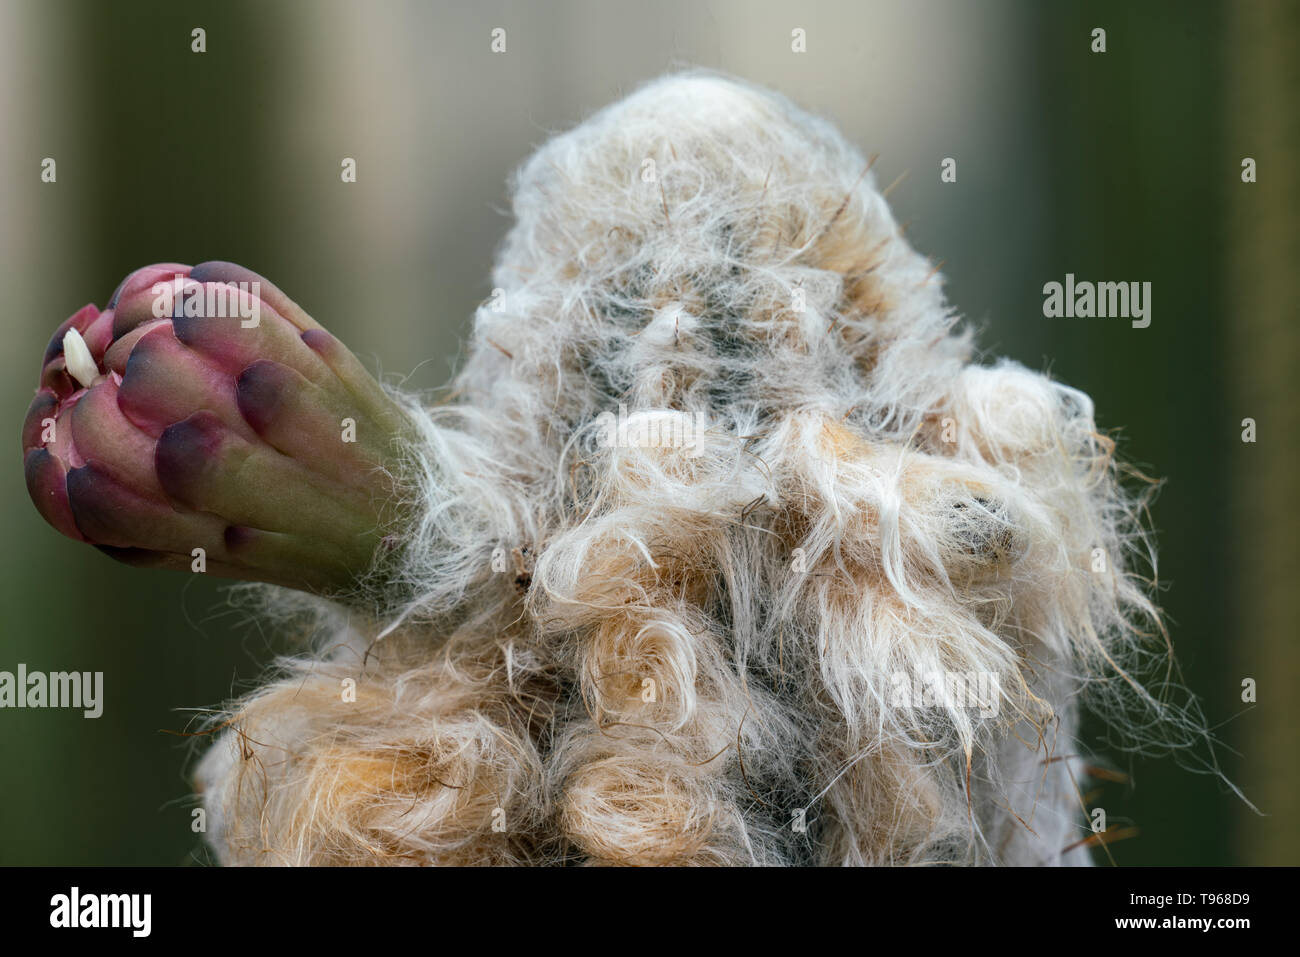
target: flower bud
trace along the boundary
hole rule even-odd
[[[349,597],[401,543],[404,495],[398,464],[411,425],[403,412],[351,352],[266,279],[232,263],[210,262],[192,268],[170,263],[137,270],[123,281],[103,312],[88,304],[59,327],[45,353],[39,384],[22,435],[28,491],[42,516],[59,531],[131,564],[182,569],[285,585],[335,597]]]

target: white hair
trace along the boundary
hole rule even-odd
[[[469,355],[446,405],[401,396],[423,434],[406,456],[419,480],[403,559],[377,585],[391,603],[377,618],[277,591],[269,610],[314,608],[315,651],[282,661],[278,675],[223,714],[198,774],[212,845],[224,863],[1046,864],[1087,862],[1076,717],[1084,698],[1115,720],[1120,707],[1161,708],[1131,675],[1144,658],[1166,653],[1156,610],[1148,596],[1154,557],[1136,519],[1143,500],[1122,485],[1112,442],[1097,432],[1089,397],[1009,361],[976,365],[932,265],[906,243],[863,157],[829,124],[766,90],[698,71],[657,80],[539,148],[513,181],[514,222],[492,273],[498,292],[476,312]]]

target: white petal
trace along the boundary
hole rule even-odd
[[[65,335],[63,341],[63,350],[67,371],[84,387],[89,388],[99,375],[99,370],[83,338],[76,329],[72,327]]]

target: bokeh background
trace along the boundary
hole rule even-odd
[[[0,361],[0,433],[12,439],[0,480],[0,669],[104,671],[106,710],[97,722],[66,711],[0,711],[0,863],[181,864],[205,860],[190,824],[187,772],[199,743],[164,733],[185,728],[190,712],[250,687],[282,641],[230,606],[221,582],[183,574],[133,571],[60,537],[42,523],[24,491],[17,438],[45,343],[57,323],[89,300],[101,305],[127,271],[153,261],[237,260],[269,276],[381,373],[430,389],[448,380],[475,305],[488,296],[491,258],[508,225],[507,176],[539,142],[665,70],[700,64],[768,85],[832,119],[868,154],[883,185],[906,173],[889,198],[915,245],[943,265],[952,302],[981,330],[981,346],[1055,375],[1095,396],[1102,428],[1119,430],[1124,456],[1167,482],[1151,514],[1160,538],[1162,595],[1185,676],[1219,735],[1218,762],[1263,813],[1255,814],[1220,782],[1169,759],[1108,755],[1128,780],[1107,783],[1098,799],[1112,827],[1137,826],[1139,835],[1108,848],[1118,864],[1300,863],[1297,494],[1297,185],[1300,4],[945,2],[335,2],[0,0],[0,276],[6,305]],[[1154,321],[1143,331],[1121,321],[1044,319],[1041,286],[1069,271],[1082,279],[1151,281]],[[341,158],[357,159],[358,183],[340,182]],[[942,158],[957,159],[957,183],[940,183]],[[1258,704],[1240,700],[1244,677],[1258,680]],[[1258,442],[1241,442],[1241,419],[1257,419]],[[40,182],[42,158],[57,160],[57,183]],[[1241,182],[1241,160],[1257,160],[1258,183]],[[1107,30],[1107,52],[1090,52],[1092,28]],[[490,52],[490,32],[506,29],[506,53]],[[206,53],[191,52],[193,28],[206,30]],[[791,52],[793,29],[806,30],[807,52]],[[1087,728],[1089,745],[1105,749],[1105,728]]]

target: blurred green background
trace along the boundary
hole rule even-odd
[[[1130,778],[1103,789],[1110,827],[1136,825],[1140,835],[1110,848],[1118,864],[1300,863],[1296,525],[1297,389],[1296,178],[1300,4],[943,2],[486,3],[0,0],[0,156],[5,347],[0,350],[0,433],[12,436],[10,466],[0,471],[0,669],[104,671],[105,715],[93,722],[66,711],[0,711],[0,863],[180,864],[204,859],[190,825],[187,773],[195,743],[160,732],[184,728],[188,712],[247,688],[282,642],[229,606],[221,582],[178,574],[136,572],[58,536],[41,521],[24,491],[17,438],[46,341],[57,324],[88,300],[100,305],[129,270],[154,261],[235,260],[269,276],[380,372],[426,389],[447,381],[475,305],[488,295],[491,254],[508,226],[505,179],[538,142],[663,71],[688,64],[719,68],[773,87],[834,120],[876,163],[882,185],[908,172],[889,199],[915,245],[943,265],[952,302],[980,329],[982,347],[1052,373],[1095,397],[1101,427],[1121,430],[1123,455],[1168,481],[1151,515],[1159,536],[1163,598],[1185,674],[1222,741],[1218,759],[1267,816],[1257,816],[1216,781],[1163,760],[1108,755]],[[1044,319],[1041,286],[1069,272],[1082,279],[1151,281],[1154,321],[1143,331],[1119,321]],[[341,158],[357,159],[358,183],[340,183]],[[1242,678],[1259,680],[1258,704],[1241,702]],[[958,160],[958,182],[940,183],[942,158]],[[1243,417],[1258,420],[1258,443],[1240,442]],[[1240,182],[1244,156],[1257,159],[1259,182]],[[57,183],[40,182],[42,158],[56,158]],[[488,49],[494,27],[508,31],[505,54]],[[1107,30],[1107,52],[1090,52],[1092,28]],[[807,53],[791,52],[792,29],[806,30]],[[206,53],[190,52],[193,28],[206,30]],[[1104,728],[1088,728],[1089,745],[1103,749]]]

